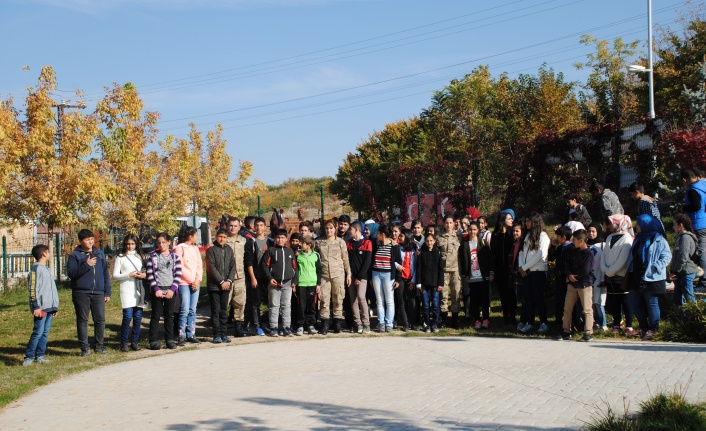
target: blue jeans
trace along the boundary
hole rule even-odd
[[[392,327],[395,313],[395,309],[393,289],[393,281],[391,272],[372,271],[373,288],[375,293],[376,299],[379,325],[384,323],[385,327]]]
[[[425,286],[422,290],[422,311],[424,322],[427,326],[434,327],[438,327],[441,323],[440,298],[441,292],[438,291],[436,286],[429,287]],[[431,310],[431,316],[429,315]]]
[[[136,344],[139,340],[141,324],[143,309],[140,307],[131,307],[122,309],[122,313],[121,338],[121,343],[126,344],[130,342],[135,342]],[[132,320],[132,330],[131,332],[130,324]]]
[[[674,295],[673,297],[675,306],[682,306],[686,302],[695,302],[695,299],[693,286],[693,282],[696,274],[694,272],[690,274],[679,274],[675,282]]]
[[[34,317],[34,324],[32,333],[27,346],[25,358],[33,359],[37,359],[45,356],[49,333],[53,321],[53,317],[51,314],[47,314],[41,318]]]
[[[631,289],[628,294],[631,306],[640,326],[643,331],[646,330],[657,331],[659,327],[660,316],[659,299],[659,295],[641,291],[636,289]]]
[[[191,338],[195,338],[195,314],[200,290],[195,290],[187,285],[179,285],[179,293],[181,300],[179,319],[178,323],[179,327],[179,337]]]

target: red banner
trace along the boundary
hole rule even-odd
[[[453,207],[446,197],[437,196],[436,206],[433,193],[421,194],[421,212],[418,203],[418,196],[415,194],[407,195],[405,213],[408,221],[418,218],[422,219],[424,226],[434,223],[438,224],[443,218],[445,214],[453,214]],[[432,221],[432,213],[435,213],[438,219]]]

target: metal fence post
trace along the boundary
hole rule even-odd
[[[7,288],[8,267],[7,250],[7,242],[6,237],[4,234],[2,237],[2,272],[3,278],[4,288]]]
[[[60,249],[61,251],[60,237],[58,232],[56,232],[55,235],[55,244],[56,266],[56,281],[59,282],[61,281],[61,258]]]

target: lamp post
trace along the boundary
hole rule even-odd
[[[649,116],[651,119],[655,119],[654,98],[653,69],[653,60],[652,37],[652,0],[647,0],[648,6],[648,67],[646,68],[640,65],[631,65],[628,67],[628,71],[634,73],[648,73],[649,101]]]

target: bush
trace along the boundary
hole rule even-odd
[[[660,325],[660,329],[658,335],[661,340],[676,342],[706,343],[706,302],[702,301],[692,303],[688,303],[678,309],[675,309]]]

